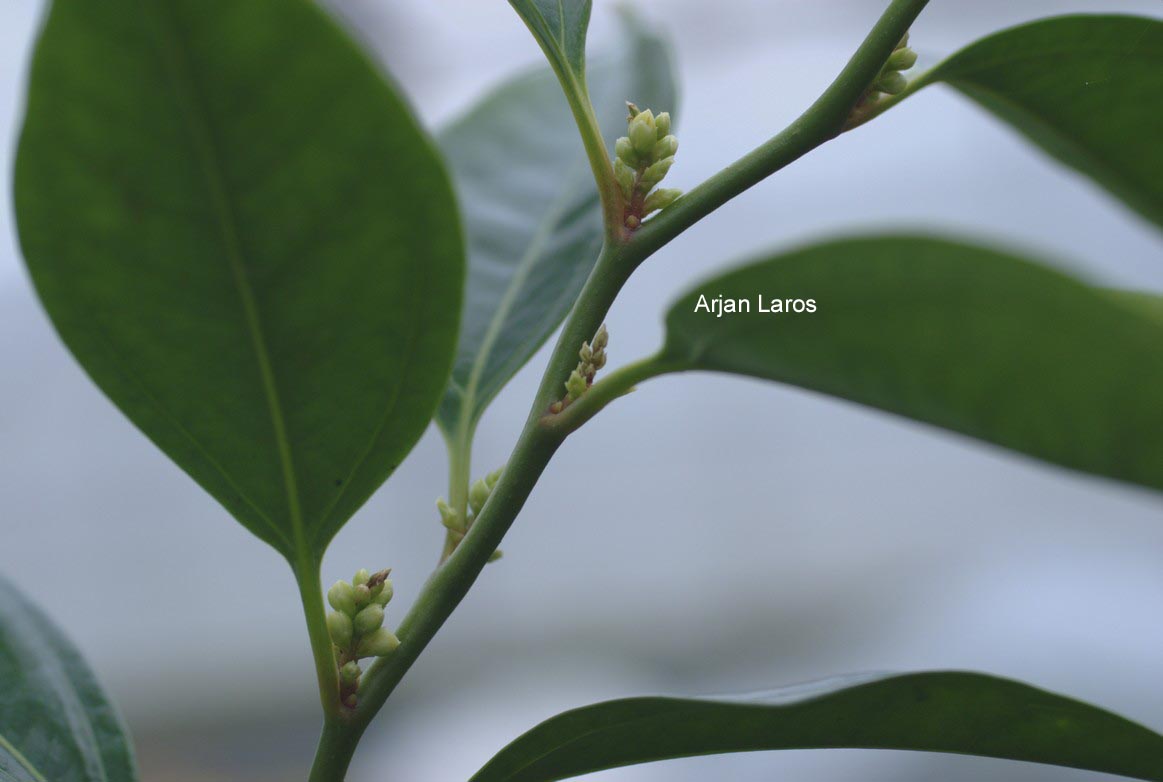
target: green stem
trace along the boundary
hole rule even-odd
[[[455,439],[448,442],[449,469],[449,504],[459,515],[460,519],[467,519],[469,486],[471,479],[471,455],[474,425],[470,423],[470,418],[466,411],[462,416]],[[446,534],[440,561],[442,565],[451,555],[458,543],[458,537],[450,529]]]
[[[309,777],[308,782],[343,782],[358,742],[362,734],[362,730],[356,731],[345,720],[335,717],[328,717],[325,722]]]
[[[880,19],[841,73],[815,103],[782,132],[690,191],[646,223],[635,234],[632,243],[643,257],[651,255],[690,227],[738,195],[837,135],[842,131],[853,108],[876,78],[900,40],[930,0],[893,0]]]
[[[361,731],[382,705],[401,678],[468,591],[510,527],[551,458],[564,439],[566,432],[542,426],[541,419],[551,403],[564,394],[563,382],[575,364],[577,350],[583,341],[589,340],[605,318],[608,309],[634,268],[624,257],[624,247],[606,245],[559,338],[524,429],[500,479],[467,536],[444,565],[435,572],[396,632],[402,644],[389,656],[381,659],[366,673],[354,719]]]
[[[578,347],[593,336],[634,269],[662,246],[719,206],[840,132],[850,112],[928,0],[893,0],[864,43],[825,94],[787,130],[696,188],[624,241],[608,220],[606,245],[562,330],[544,374],[525,425],[503,474],[476,522],[446,563],[435,571],[396,631],[401,643],[392,654],[377,661],[364,675],[357,708],[345,718],[329,718],[320,741],[317,765],[310,782],[340,782],[361,735],[403,677],[468,592],[519,513],[547,465],[571,429],[543,421],[550,404],[564,395],[563,383],[576,363]],[[635,383],[660,372],[682,369],[655,358],[624,368],[589,390],[598,393],[567,420],[583,422]],[[613,180],[603,175],[602,159],[609,166],[605,145],[595,146],[595,135],[570,96],[609,216],[604,188]]]
[[[542,425],[564,437],[578,429],[613,401],[635,390],[636,385],[659,375],[681,371],[687,368],[687,364],[658,354],[620,367],[596,382],[577,400],[559,414],[542,416]]]
[[[326,614],[320,572],[320,563],[305,555],[293,569],[299,588],[317,675],[320,700],[326,718],[340,711],[338,673],[331,639],[326,620]]]

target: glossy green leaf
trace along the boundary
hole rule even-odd
[[[321,552],[330,538],[392,471],[423,432],[443,389],[454,350],[464,262],[454,196],[437,153],[400,97],[354,45],[310,0],[102,0],[55,0],[35,53],[25,125],[17,160],[15,201],[23,251],[41,299],[63,339],[94,380],[135,424],[254,533],[300,564]]]
[[[1163,95],[1163,20],[1127,16],[1069,16],[1039,21],[1004,31],[973,44],[912,81],[905,95],[911,94],[932,83],[946,82],[1021,132],[1054,158],[1090,177],[1149,220],[1163,226],[1163,115],[1154,96]]]
[[[120,719],[76,649],[48,619],[5,580],[0,577],[0,779],[4,782],[131,782],[138,778],[132,749]]]
[[[1070,468],[1163,490],[1163,409],[1158,392],[1163,386],[1163,323],[1105,292],[1061,274],[999,251],[930,238],[899,236],[836,241],[762,261],[706,281],[681,298],[669,311],[664,359],[671,367],[723,371],[780,381],[829,394],[974,437]],[[696,310],[700,296],[747,300],[751,312],[722,317]],[[816,299],[817,313],[772,314],[759,312],[759,296],[771,310],[771,299]]]
[[[459,345],[452,376],[437,419],[447,436],[470,431],[490,401],[548,338],[568,312],[595,263],[603,241],[603,225],[598,194],[571,114],[551,71],[543,69],[506,83],[438,136],[459,192],[468,245],[469,267]],[[606,144],[625,133],[625,100],[636,100],[644,106],[676,107],[676,92],[668,47],[661,38],[631,19],[616,49],[592,62],[590,80]]]
[[[1163,780],[1163,736],[1106,711],[1020,683],[974,673],[934,672],[902,675],[853,677],[776,691],[757,698],[710,700],[646,697],[598,703],[552,717],[510,743],[472,778],[472,782],[550,782],[614,767],[696,755],[782,749],[850,748],[911,750],[968,754],[1081,768],[1150,780]]]
[[[586,39],[592,4],[591,0],[510,0],[510,4],[528,26],[555,70],[564,75],[570,75],[580,83],[585,84],[585,57]]]

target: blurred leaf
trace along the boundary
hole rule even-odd
[[[586,39],[592,4],[590,0],[510,0],[511,5],[531,31],[556,71],[564,75],[569,74],[580,84],[585,84],[585,55]]]
[[[462,248],[453,194],[437,154],[402,100],[351,42],[310,0],[104,0],[55,0],[34,58],[26,119],[17,163],[15,197],[23,251],[39,294],[62,338],[95,381],[136,425],[254,533],[300,564],[319,555],[335,532],[388,476],[422,433],[440,397],[454,349],[463,272]]]
[[[50,621],[5,580],[0,577],[0,780],[7,782],[131,782],[138,777],[130,744],[120,720],[81,655]]]
[[[1163,411],[1158,390],[1163,388],[1163,324],[1109,295],[1062,274],[998,251],[930,238],[899,236],[836,241],[761,261],[700,284],[672,307],[667,318],[668,337],[662,360],[677,368],[716,370],[781,381],[864,404],[961,433],[1078,470],[1163,490]],[[816,314],[761,314],[755,301],[759,298],[815,298]],[[749,300],[752,312],[721,317],[694,311],[700,295]]]
[[[1163,298],[1159,295],[1140,291],[1118,290],[1111,290],[1107,292],[1115,297],[1116,301],[1130,307],[1140,314],[1144,314],[1163,323]]]
[[[1163,736],[1106,711],[1020,683],[975,673],[932,672],[901,675],[851,677],[776,691],[758,699],[705,700],[647,697],[604,702],[569,711],[546,720],[508,745],[472,778],[472,782],[549,782],[616,767],[668,759],[720,753],[786,749],[851,748],[946,752],[1043,763],[1163,781]]]
[[[905,94],[911,94],[932,83],[944,81],[1008,123],[1056,159],[1090,177],[1149,220],[1163,226],[1163,113],[1155,96],[1163,95],[1163,20],[1127,16],[1067,16],[1034,22],[995,34],[967,47],[912,82]]]
[[[469,433],[489,403],[559,325],[572,306],[597,258],[604,238],[599,196],[569,110],[551,71],[543,69],[504,84],[438,136],[459,193],[468,242],[469,266],[459,345],[453,372],[437,420],[446,435],[456,437],[459,428]],[[591,64],[590,82],[607,145],[626,132],[626,99],[650,106],[675,107],[676,95],[669,50],[662,38],[630,19],[617,49]]]

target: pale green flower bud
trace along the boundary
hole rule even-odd
[[[353,623],[355,631],[361,635],[365,635],[381,627],[384,620],[384,608],[376,603],[372,603],[361,610],[354,619]]]
[[[664,179],[675,161],[674,157],[667,157],[651,165],[641,176],[640,181],[644,184],[651,186],[660,182]]]
[[[469,490],[469,503],[474,513],[479,513],[483,507],[489,496],[489,489],[486,483],[483,479],[477,479],[471,486]]]
[[[503,465],[502,467],[495,470],[487,475],[485,481],[491,491],[499,481],[504,469]]]
[[[584,342],[579,352],[579,358],[584,362],[589,362],[592,358],[593,354],[593,350],[589,343]]]
[[[635,151],[629,137],[621,137],[617,139],[615,146],[615,152],[616,158],[622,161],[632,168],[636,168],[639,162],[638,155]]]
[[[351,644],[353,635],[353,621],[347,614],[336,611],[332,611],[327,614],[326,620],[330,636],[334,644],[342,650],[349,648]]]
[[[566,389],[570,399],[575,400],[581,397],[588,388],[588,383],[576,368],[571,374],[566,383]]]
[[[678,141],[676,137],[672,135],[666,135],[654,145],[651,155],[653,160],[660,160],[669,157],[673,157],[676,153],[678,149]]]
[[[635,170],[618,158],[614,162],[614,174],[624,197],[628,200],[632,197],[637,175]]]
[[[463,531],[464,526],[461,522],[458,512],[451,507],[442,499],[438,499],[436,505],[440,514],[442,523],[446,527],[453,530]]]
[[[902,48],[895,51],[888,60],[884,70],[887,71],[903,71],[911,69],[917,63],[918,57],[916,52],[908,48]]]
[[[661,112],[655,119],[657,137],[661,139],[670,134],[671,124],[671,115],[667,112]]]
[[[635,116],[629,123],[628,135],[635,151],[640,155],[645,156],[649,154],[657,140],[657,133],[655,121],[652,113],[648,108]]]
[[[608,331],[605,324],[603,323],[596,332],[593,339],[593,346],[596,351],[603,351],[608,346],[609,338]]]
[[[349,661],[339,669],[340,680],[349,687],[357,684],[362,673],[357,661]]]
[[[381,627],[361,640],[356,652],[359,657],[385,656],[395,650],[400,643],[397,637],[387,628]]]
[[[494,562],[500,560],[503,556],[503,550],[497,549],[490,555],[487,561],[490,562]]]
[[[382,585],[381,591],[377,594],[373,596],[373,601],[381,606],[386,606],[390,601],[394,594],[394,587],[391,580],[387,579]]]
[[[640,113],[640,110],[637,105],[630,101],[626,101],[626,105],[628,110],[628,121],[632,119]]]
[[[886,94],[895,95],[904,91],[907,86],[907,79],[901,74],[897,72],[891,72],[882,75],[875,84],[874,88]]]
[[[366,569],[358,569],[353,577],[352,582],[353,586],[357,586],[363,584],[367,584],[371,577],[370,572]]]
[[[664,209],[678,199],[682,194],[681,190],[670,188],[660,188],[651,193],[645,200],[644,205],[644,211],[648,214],[658,210]]]
[[[369,603],[371,599],[371,595],[370,588],[365,584],[359,584],[354,588],[355,598],[355,604],[357,609],[361,609]]]
[[[898,43],[896,49],[901,49],[907,46],[909,42],[910,38],[910,32],[906,31]]]
[[[347,582],[341,580],[334,583],[327,593],[328,602],[334,610],[352,616],[356,613],[355,594],[352,585]]]

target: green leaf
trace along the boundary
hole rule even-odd
[[[0,780],[7,782],[131,782],[138,777],[132,750],[120,719],[77,650],[47,618],[4,579],[0,577]]]
[[[572,306],[596,260],[604,237],[600,202],[573,119],[551,72],[544,68],[504,84],[438,136],[459,193],[468,242],[469,270],[457,358],[437,420],[448,437],[468,436],[490,401],[555,330]],[[626,128],[625,100],[635,100],[644,106],[676,107],[676,92],[669,49],[661,38],[631,19],[615,51],[591,63],[591,80],[605,143],[610,145]]]
[[[585,52],[587,31],[591,13],[592,0],[510,0],[510,4],[528,26],[555,70],[560,74],[569,74],[581,84],[585,84]]]
[[[948,429],[1074,469],[1163,490],[1163,441],[1151,434],[1163,431],[1163,407],[1158,401],[1163,384],[1163,320],[1149,317],[1111,294],[1003,252],[931,238],[898,236],[836,241],[755,263],[698,285],[674,305],[667,316],[668,339],[661,360],[675,369],[706,369],[754,376],[801,386]],[[694,311],[702,294],[748,300],[751,312],[720,317]],[[758,311],[757,297],[788,299],[816,299],[817,313],[765,314]]]
[[[701,700],[655,697],[625,699],[595,704],[552,717],[510,743],[472,778],[472,782],[549,782],[605,769],[660,760],[718,753],[784,749],[847,748],[912,750],[957,753],[1051,764],[1163,781],[1163,736],[1101,709],[1019,683],[980,674],[956,672],[931,672],[902,675],[854,677],[776,691],[758,699]]]
[[[16,169],[16,207],[24,254],[41,299],[63,339],[94,380],[136,425],[255,534],[300,564],[320,555],[327,542],[405,456],[427,425],[444,386],[454,349],[464,264],[454,197],[437,153],[400,97],[354,45],[310,0],[104,0],[55,0],[34,58],[26,119]]]
[[[932,83],[945,82],[1007,122],[1057,160],[1091,178],[1149,220],[1163,227],[1163,113],[1152,96],[1163,94],[1163,20],[1127,16],[1068,16],[1043,20],[1001,32],[973,44],[915,79],[900,98],[885,101],[888,106]]]

